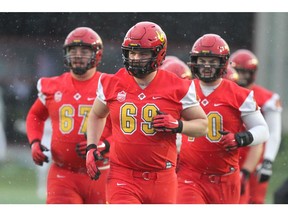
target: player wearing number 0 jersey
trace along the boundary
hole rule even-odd
[[[65,41],[64,47],[66,64],[72,71],[66,72],[59,76],[40,78],[37,83],[38,97],[32,106],[27,116],[27,135],[31,145],[32,157],[36,165],[42,166],[44,162],[49,162],[47,157],[44,152],[50,150],[41,143],[45,120],[50,116],[52,127],[52,134],[51,147],[52,163],[47,178],[47,204],[77,204],[106,203],[105,183],[109,165],[107,160],[103,161],[102,167],[98,164],[102,174],[98,181],[93,181],[87,174],[85,163],[86,149],[87,144],[85,135],[87,127],[87,118],[95,98],[99,78],[101,73],[95,69],[101,59],[102,47],[102,41],[98,34],[91,29],[86,27],[81,27],[75,29],[70,33]],[[108,140],[111,132],[107,126],[100,141]],[[106,150],[106,144],[103,148],[102,142],[99,142],[99,149]]]
[[[91,153],[98,153],[93,143],[97,142],[100,136],[106,116],[110,113],[112,125],[112,133],[115,140],[110,151],[110,170],[107,180],[107,199],[110,204],[151,204],[176,203],[177,181],[175,169],[177,156],[176,145],[176,133],[183,133],[193,136],[201,136],[207,133],[207,117],[198,102],[193,81],[181,79],[174,74],[159,69],[165,55],[167,42],[165,34],[157,24],[149,22],[139,22],[127,32],[122,45],[123,56],[125,68],[120,69],[114,76],[103,74],[99,80],[97,96],[88,119],[88,150],[86,161],[87,169],[89,174],[92,178],[95,173],[95,163]]]
[[[200,99],[200,103],[208,118],[208,132],[206,136],[196,138],[190,137],[185,140],[182,140],[182,144],[179,156],[179,161],[177,174],[178,178],[178,192],[177,203],[214,204],[235,204],[239,203],[240,195],[239,156],[238,148],[250,145],[256,145],[266,140],[269,135],[268,127],[255,100],[253,91],[241,87],[229,80],[221,78],[226,72],[230,52],[227,44],[219,35],[213,34],[206,34],[199,38],[194,44],[191,51],[191,60],[190,64],[192,73],[196,76],[195,83],[196,91]]]

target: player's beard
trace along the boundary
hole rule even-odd
[[[81,61],[76,63],[73,65],[78,65],[76,66],[71,68],[74,74],[78,75],[82,75],[86,73],[88,71],[90,64],[88,63],[85,64],[83,61]]]
[[[82,75],[86,73],[87,72],[87,68],[77,67],[76,68],[72,68],[73,73],[77,75]]]

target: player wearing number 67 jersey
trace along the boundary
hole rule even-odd
[[[107,180],[107,201],[111,204],[131,204],[176,203],[177,181],[175,169],[177,156],[176,145],[176,133],[182,133],[192,136],[204,136],[207,131],[207,117],[198,102],[193,81],[182,79],[171,73],[158,69],[166,55],[167,43],[166,35],[157,24],[150,22],[139,22],[127,32],[122,45],[123,56],[125,68],[120,69],[115,75],[102,75],[99,81],[97,95],[88,119],[88,148],[92,151],[97,151],[93,143],[98,142],[105,123],[105,117],[110,113],[112,125],[112,133],[115,140],[110,152],[110,170]],[[90,176],[94,177],[94,161],[89,161],[87,157],[87,169]]]
[[[27,135],[31,145],[32,157],[36,165],[42,166],[44,162],[49,162],[47,157],[44,152],[50,150],[41,143],[41,139],[45,120],[50,117],[52,125],[52,133],[51,148],[52,162],[47,179],[47,204],[71,204],[106,203],[105,184],[107,169],[109,164],[106,158],[97,164],[102,173],[98,181],[93,181],[87,174],[85,163],[87,141],[85,137],[87,126],[87,118],[96,95],[98,80],[101,74],[96,68],[101,59],[103,49],[103,45],[101,39],[98,34],[91,29],[86,27],[80,27],[72,31],[67,37],[64,44],[65,62],[66,66],[70,68],[71,72],[66,72],[59,76],[40,78],[37,85],[38,93],[38,98],[29,111],[27,118]],[[101,149],[105,154],[109,149],[109,143],[108,141],[110,133],[108,125],[101,139],[106,144],[102,147],[103,143],[99,143]]]
[[[239,204],[240,194],[239,159],[238,148],[250,145],[256,145],[261,143],[269,137],[268,127],[253,96],[253,91],[241,87],[229,80],[220,78],[226,73],[230,51],[228,45],[219,35],[213,34],[206,34],[199,38],[194,44],[191,51],[191,60],[190,64],[192,73],[196,76],[195,83],[196,90],[200,99],[200,103],[208,118],[208,132],[206,136],[195,138],[190,138],[183,140],[180,152],[177,176],[178,176],[178,192],[177,203],[214,204]]]

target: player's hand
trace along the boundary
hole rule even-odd
[[[41,144],[40,140],[37,140],[32,142],[31,147],[32,158],[35,164],[42,166],[44,162],[48,163],[49,161],[48,156],[47,156],[42,152],[49,151],[49,149],[43,145]]]
[[[110,143],[106,140],[102,141],[104,142],[99,142],[97,146],[97,148],[100,153],[103,157],[103,160],[98,160],[96,161],[96,165],[99,170],[104,170],[109,169],[110,165],[109,163],[109,159]]]
[[[249,131],[239,132],[235,134],[233,133],[232,132],[219,130],[218,132],[222,135],[223,135],[221,140],[219,141],[219,145],[227,151],[235,150],[239,147],[243,147],[248,145],[252,143],[253,141],[253,137],[251,133]]]
[[[250,173],[249,171],[245,169],[241,169],[240,171],[241,185],[241,190],[240,195],[246,194],[245,193],[247,185],[248,182],[250,177]]]
[[[258,182],[262,183],[263,182],[267,182],[270,178],[272,174],[272,161],[268,160],[269,159],[264,159],[262,163],[258,165],[256,171],[258,179]]]
[[[153,128],[158,132],[166,132],[181,133],[183,128],[183,123],[181,120],[177,120],[169,114],[167,114],[157,110],[157,115],[153,117],[152,124]]]
[[[79,143],[76,144],[76,148],[75,148],[77,155],[83,159],[86,159],[86,155],[87,151],[86,152],[87,145],[87,141],[86,140]]]
[[[231,132],[225,131],[223,131],[219,130],[219,133],[224,136],[222,138],[219,142],[220,146],[223,148],[227,151],[229,151],[234,150],[238,148],[238,144],[235,139],[235,134]]]
[[[94,144],[90,144],[87,148],[86,161],[87,174],[89,175],[92,180],[97,180],[100,176],[101,173],[97,166],[97,161],[101,161],[105,159],[103,157],[97,148],[98,147]]]

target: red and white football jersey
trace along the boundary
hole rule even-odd
[[[193,81],[179,78],[173,74],[162,70],[158,70],[157,74],[150,84],[144,89],[140,88],[132,76],[128,74],[125,68],[122,68],[114,75],[103,74],[100,80],[97,94],[99,99],[107,105],[110,111],[112,126],[112,133],[115,142],[110,151],[110,161],[135,170],[157,170],[169,168],[176,165],[176,134],[164,132],[156,132],[150,124],[158,109],[162,112],[171,114],[176,119],[181,119],[180,115],[182,110],[192,106],[197,106],[199,103],[196,98],[195,86]]]
[[[210,94],[206,97],[202,92],[199,80],[195,80],[196,91],[200,98],[200,103],[208,118],[208,132],[206,136],[198,137],[196,138],[184,136],[182,138],[182,143],[179,161],[179,166],[184,166],[197,172],[206,173],[222,174],[230,172],[232,168],[238,169],[239,161],[238,150],[226,152],[220,145],[219,142],[222,136],[218,131],[220,130],[229,131],[234,133],[239,132],[244,130],[243,122],[241,119],[241,113],[247,113],[256,111],[258,108],[254,98],[253,91],[241,87],[229,80],[223,79],[220,85]]]
[[[97,71],[91,79],[84,81],[79,81],[73,78],[72,77],[70,72],[66,72],[59,76],[39,79],[37,84],[38,94],[38,100],[42,101],[42,106],[38,105],[31,114],[27,116],[28,125],[27,130],[27,134],[30,142],[35,139],[42,137],[43,130],[40,129],[42,124],[46,119],[48,113],[52,123],[52,131],[51,152],[53,161],[57,163],[59,166],[71,168],[76,170],[80,168],[86,169],[85,161],[77,155],[75,150],[77,142],[78,143],[85,140],[84,132],[86,132],[87,124],[87,118],[93,103],[96,97],[96,92],[99,78],[101,73]],[[40,127],[37,129],[38,123]],[[41,113],[44,113],[42,117]]]

